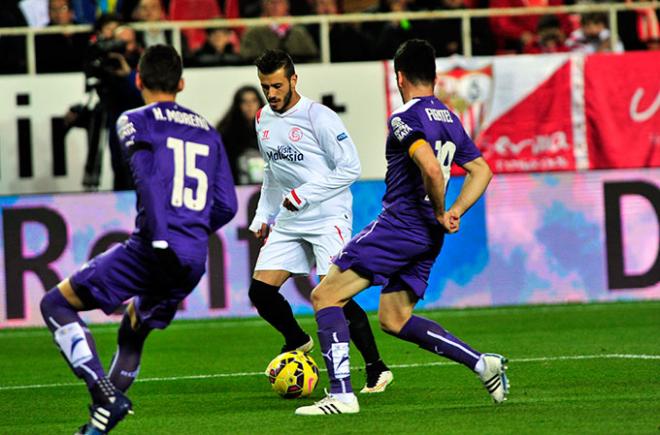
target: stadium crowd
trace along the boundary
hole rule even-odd
[[[0,27],[39,27],[73,24],[93,24],[96,30],[93,34],[80,33],[42,34],[36,38],[37,72],[66,72],[83,70],[90,43],[99,38],[98,25],[110,19],[120,24],[174,20],[199,20],[220,18],[301,16],[301,15],[433,10],[453,10],[467,8],[551,6],[578,3],[587,0],[245,0],[7,0],[0,1]],[[472,47],[475,55],[577,51],[590,53],[610,50],[610,34],[607,14],[588,13],[583,15],[507,16],[472,19]],[[273,24],[268,26],[230,29],[185,29],[182,33],[184,62],[189,66],[216,66],[250,64],[264,49],[281,48],[289,52],[296,62],[314,62],[320,59],[318,25]],[[332,24],[330,32],[331,62],[390,59],[401,42],[414,37],[428,39],[440,57],[463,52],[460,19],[434,20],[404,20],[400,21]],[[658,10],[638,9],[618,12],[619,43],[614,50],[632,50],[658,49],[660,45]],[[0,73],[21,73],[26,71],[25,36],[0,36]],[[137,31],[137,44],[142,49],[160,43],[172,43],[171,30]],[[117,37],[111,32],[103,37],[110,39]]]

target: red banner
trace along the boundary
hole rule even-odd
[[[501,173],[576,170],[574,154],[571,115],[570,63],[568,61],[561,66],[547,79],[495,120],[479,137],[478,142],[484,156],[495,172]]]
[[[590,165],[591,169],[655,167],[660,166],[660,52],[633,52],[622,54],[606,54],[589,56],[585,60],[585,110],[587,122],[587,139]]]
[[[569,54],[502,56],[466,59],[455,57],[437,60],[438,77],[435,92],[460,118],[466,130],[474,139],[495,173],[566,171],[594,169],[660,167],[660,51],[611,54]],[[392,62],[388,62],[386,86],[390,111],[396,109],[401,103],[394,76]]]

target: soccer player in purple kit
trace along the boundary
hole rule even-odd
[[[347,300],[371,285],[382,285],[379,309],[379,322],[385,332],[464,365],[476,373],[495,402],[505,401],[508,391],[505,358],[496,354],[482,354],[429,319],[413,315],[413,309],[417,301],[423,297],[432,265],[440,252],[445,234],[459,231],[461,217],[483,194],[492,177],[492,172],[454,114],[433,95],[433,88],[436,77],[434,49],[427,41],[409,40],[400,46],[394,57],[394,69],[404,105],[389,117],[389,132],[386,145],[387,171],[383,209],[377,218],[347,244],[337,256],[326,277],[312,292],[312,301],[316,314],[319,341],[330,380],[330,392],[324,399],[312,405],[297,408],[296,415],[327,415],[359,412],[359,405],[350,383],[349,348],[349,332],[342,309]],[[445,192],[452,162],[464,167],[467,175],[459,196],[449,209],[445,211]]]
[[[124,244],[116,246],[96,257],[45,295],[41,302],[42,314],[56,344],[74,373],[86,383],[91,396],[90,421],[78,430],[80,434],[106,434],[132,410],[131,402],[124,394],[138,375],[143,344],[151,329],[164,329],[175,316],[178,305],[195,287],[205,271],[209,235],[231,220],[237,211],[236,194],[224,147],[219,135],[204,118],[175,102],[176,94],[183,89],[181,58],[171,46],[157,45],[148,49],[140,60],[136,83],[148,105],[124,113],[117,122],[118,136],[128,155],[135,180],[137,195],[136,229]],[[98,357],[92,335],[77,312],[99,308],[109,315],[132,296],[118,330],[118,346],[107,376]]]

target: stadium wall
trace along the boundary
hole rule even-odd
[[[465,216],[460,233],[447,237],[443,251],[433,269],[425,299],[418,305],[423,308],[650,299],[660,299],[660,169],[649,169],[542,174],[497,175],[486,194]],[[45,291],[73,272],[93,256],[125,238],[132,229],[135,212],[133,192],[10,196],[0,197],[0,327],[40,325],[39,301]],[[246,228],[255,210],[259,191],[257,187],[238,187],[240,208],[237,217],[211,239],[207,273],[182,307],[179,318],[195,318],[256,315],[247,297],[251,271],[260,247]],[[356,232],[368,224],[379,212],[384,185],[382,181],[361,181],[354,185],[354,228]],[[283,290],[297,313],[311,313],[308,296],[314,284],[313,279],[299,278],[288,283]],[[377,308],[378,289],[372,288],[356,298],[367,310]],[[447,202],[452,203],[464,180],[455,176],[450,183]],[[88,322],[100,322],[109,320],[99,311],[84,314]]]
[[[590,55],[569,54],[438,59],[438,78],[436,92],[458,115],[497,173],[509,173],[617,168],[660,167],[660,51]],[[46,74],[35,76],[4,76],[0,84],[0,194],[82,192],[83,165],[86,155],[86,136],[80,128],[72,130],[64,143],[58,143],[53,134],[69,106],[86,100],[82,74]],[[298,65],[299,88],[306,96],[323,102],[338,111],[358,147],[363,168],[362,179],[383,179],[385,170],[384,147],[387,116],[401,103],[390,62]],[[190,69],[185,71],[186,89],[180,96],[180,103],[195,109],[214,123],[225,113],[236,89],[245,84],[258,85],[254,66],[229,68]],[[111,172],[106,151],[101,190],[110,190]]]

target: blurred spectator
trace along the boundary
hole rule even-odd
[[[316,0],[290,0],[290,11],[291,15],[297,16],[314,15],[316,10]]]
[[[93,37],[93,41],[104,40],[109,40],[114,39],[114,33],[116,29],[121,24],[121,19],[118,15],[114,14],[107,14],[103,13],[105,14],[101,14],[95,22],[94,27],[95,34]]]
[[[0,73],[7,74],[12,74],[25,73],[27,69],[26,58],[25,59],[26,42],[24,36],[0,36]],[[0,0],[0,27],[9,27],[28,26],[24,16],[19,8],[17,0]]]
[[[261,0],[241,0],[239,3],[240,17],[250,18],[259,17],[261,14]]]
[[[116,16],[109,14],[103,14],[96,25],[95,41],[88,50],[89,56],[85,66],[86,82],[88,91],[96,91],[100,100],[89,110],[88,135],[89,148],[83,184],[89,191],[98,188],[100,169],[100,150],[105,145],[99,141],[104,135],[100,133],[105,129],[108,134],[112,168],[114,173],[113,190],[127,190],[133,188],[132,178],[115,131],[115,123],[122,112],[144,105],[140,92],[135,85],[135,77],[141,49],[137,43],[135,31],[127,26],[117,26]],[[109,31],[114,28],[113,33],[108,36]]]
[[[529,44],[523,48],[523,52],[527,54],[550,53],[564,52],[569,51],[566,41],[566,36],[562,29],[558,18],[554,15],[544,15],[539,21],[535,39]]]
[[[65,72],[82,71],[90,34],[86,33],[64,33],[40,34],[35,37],[35,42],[37,66],[37,72]],[[47,26],[56,26],[77,24],[74,19],[73,9],[69,0],[49,0],[49,14],[50,20]]]
[[[392,59],[398,47],[405,41],[412,38],[423,37],[424,25],[422,21],[411,21],[407,19],[398,21],[394,21],[383,23],[379,23],[381,29],[377,31],[376,46],[376,54],[378,59]],[[402,12],[409,11],[410,0],[383,0],[381,3],[380,11],[387,12]]]
[[[195,53],[194,58],[191,63],[195,66],[216,66],[237,65],[244,64],[243,60],[236,52],[237,38],[233,30],[225,28],[216,28],[214,29],[207,29],[207,34],[206,41],[202,48]]]
[[[360,23],[336,23],[330,25],[330,57],[332,62],[364,61],[374,59],[374,55],[375,43],[372,38],[362,31]],[[317,15],[332,15],[340,13],[337,2],[337,0],[315,0],[315,11]],[[318,47],[320,47],[320,32],[319,25],[309,25],[309,31]]]
[[[420,21],[419,25],[422,27],[422,36],[434,46],[437,57],[445,57],[463,53],[462,34],[462,25],[460,19],[445,19],[441,20]],[[456,10],[465,8],[463,0],[440,0],[436,2],[427,2],[426,6],[430,9],[451,10]],[[473,31],[477,29],[473,28]]]
[[[499,16],[490,18],[491,27],[492,31],[496,38],[497,50],[501,53],[522,52],[524,48],[534,43],[540,15],[524,15],[522,16]],[[488,5],[492,8],[524,7],[547,6],[555,6],[564,4],[563,0],[490,0]],[[559,18],[562,29],[566,35],[572,30],[570,22],[566,15],[560,15]]]
[[[140,0],[133,13],[133,18],[138,21],[150,23],[157,23],[165,20],[165,13],[162,7],[161,0]],[[172,44],[171,30],[152,29],[138,32],[138,40],[141,46],[145,49],[153,45],[161,44],[170,45]]]
[[[287,24],[278,24],[274,23],[268,26],[252,27],[246,31],[241,42],[241,55],[245,60],[252,61],[267,49],[282,49],[289,53],[295,62],[314,61],[318,59],[318,49],[312,37],[304,26]],[[262,0],[262,17],[290,17],[288,0]]]
[[[220,18],[222,13],[216,0],[170,0],[169,19],[178,21],[189,20],[202,20]],[[206,38],[206,30],[199,28],[193,29],[182,29],[182,36],[186,38],[186,43],[183,49],[186,57],[200,49],[204,45]]]
[[[110,57],[116,60],[118,67],[113,73],[114,77],[112,87],[112,93],[108,102],[108,119],[109,141],[111,156],[111,162],[114,174],[113,190],[129,190],[134,188],[131,174],[124,151],[121,147],[116,133],[115,124],[122,112],[145,105],[141,95],[135,84],[135,77],[139,60],[142,50],[137,41],[137,36],[135,30],[127,26],[120,26],[115,29],[114,36],[115,40],[123,42],[125,49],[120,53],[110,53]]]
[[[572,32],[567,41],[567,45],[571,51],[590,54],[591,53],[611,51],[611,44],[610,40],[611,36],[610,30],[607,27],[607,16],[602,13],[586,13],[581,16],[581,27]],[[614,48],[615,52],[623,51],[623,46],[619,40]]]
[[[660,9],[649,9],[623,10],[618,12],[618,28],[620,37],[623,44],[627,50],[633,50],[660,49]],[[626,0],[627,3],[634,3],[634,0]]]
[[[429,20],[419,21],[420,35],[434,46],[438,57],[444,57],[464,53],[462,38],[462,26],[461,19]],[[485,18],[473,18],[471,24],[471,43],[473,55],[492,55],[494,51],[493,37]],[[468,8],[466,0],[428,0],[422,3],[416,1],[416,7],[423,7],[430,10],[444,10],[448,11]]]
[[[231,107],[226,113],[218,124],[216,128],[220,133],[227,152],[229,162],[236,184],[257,184],[263,182],[263,170],[264,162],[259,151],[255,126],[255,118],[257,111],[266,104],[259,91],[254,86],[243,86],[235,93]]]

